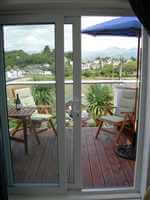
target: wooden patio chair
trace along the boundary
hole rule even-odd
[[[34,99],[32,95],[31,90],[30,88],[23,88],[19,89],[12,89],[12,93],[14,98],[16,98],[16,94],[18,94],[22,104],[25,107],[31,107],[35,108],[35,112],[32,114],[31,119],[30,129],[35,135],[38,142],[39,144],[40,142],[40,141],[37,134],[39,134],[41,132],[45,131],[49,128],[51,127],[55,135],[57,136],[57,132],[54,125],[53,120],[56,117],[54,117],[50,114],[40,113],[39,114],[38,109],[46,108],[48,109],[51,107],[48,105],[36,105]],[[22,124],[21,121],[18,121],[16,128],[13,130],[12,135],[13,136],[18,131]],[[37,131],[37,128],[40,128],[43,122],[47,122],[47,126],[48,125],[46,129],[44,128],[43,128],[39,131]]]
[[[102,116],[99,118],[98,119],[99,123],[95,138],[96,138],[97,140],[98,136],[102,130],[108,132],[117,134],[116,135],[116,144],[119,144],[120,137],[125,129],[126,127],[129,133],[130,131],[130,135],[132,136],[135,130],[135,122],[136,116],[135,118],[136,110],[136,99],[135,101],[136,94],[136,90],[131,89],[131,90],[124,91],[121,97],[120,96],[120,101],[117,107],[112,108],[108,108],[108,111],[109,115]],[[104,123],[113,125],[114,127],[113,129],[107,128],[103,128],[103,125]],[[114,108],[115,112],[113,113],[112,111]]]

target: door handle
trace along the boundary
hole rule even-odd
[[[73,100],[73,116],[76,117],[80,117],[80,107],[79,102],[80,104],[79,100],[75,100],[74,102]]]

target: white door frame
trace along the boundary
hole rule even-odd
[[[73,64],[74,62],[73,71],[73,100],[74,102],[73,107],[73,111],[75,122],[74,120],[73,139],[73,147],[74,164],[73,162],[74,170],[74,187],[80,189],[82,184],[81,181],[81,38],[80,27],[81,27],[80,23],[80,19],[79,17],[74,21],[73,26]]]
[[[10,148],[10,143],[8,131],[8,127],[7,118],[8,120],[7,113],[7,107],[6,98],[7,100],[6,93],[5,75],[5,70],[3,66],[4,66],[4,53],[3,48],[4,44],[3,43],[3,29],[1,24],[0,27],[0,92],[1,90],[0,95],[0,116],[3,127],[2,125],[1,130],[3,142],[3,144],[5,144],[4,148],[4,152],[7,157],[5,155],[5,159],[7,171],[7,176],[9,177],[8,182],[8,184],[12,184],[13,180],[12,167],[11,159]]]
[[[103,194],[107,193],[111,194],[130,193],[136,193],[136,191],[139,195],[142,190],[143,192],[142,185],[144,189],[147,182],[147,177],[149,177],[150,173],[148,173],[149,159],[150,152],[149,151],[149,115],[148,112],[145,116],[145,122],[143,122],[143,119],[140,119],[141,126],[139,128],[139,134],[143,133],[144,137],[142,139],[140,135],[141,141],[139,145],[138,151],[141,155],[138,156],[139,158],[138,162],[141,164],[137,164],[138,168],[136,170],[136,176],[135,187],[131,188],[123,188],[107,190],[98,190],[86,191],[91,193],[92,191],[97,194],[100,192]],[[141,101],[141,107],[140,111],[143,113],[144,112],[149,109],[148,100],[149,102],[149,82],[150,76],[148,68],[150,62],[148,58],[148,53],[149,53],[148,49],[150,49],[149,38],[145,32],[145,42],[143,42],[144,46],[143,51],[143,64],[142,62],[143,68],[143,95]],[[41,14],[29,16],[25,15],[26,16],[22,16],[18,15],[12,17],[11,15],[0,18],[0,24],[12,24],[21,23],[19,24],[26,23],[49,23],[52,18],[47,15],[39,15]],[[75,177],[77,177],[75,183],[77,187],[80,187],[81,181],[79,181],[81,176],[80,175],[80,168],[79,170],[80,162],[80,148],[81,136],[79,131],[75,138],[74,142],[76,143],[76,147],[79,147],[75,155],[75,163],[76,167],[75,172]],[[2,83],[0,86],[3,92],[3,96],[0,96],[2,103],[0,104],[2,112],[1,117],[6,120],[7,118],[6,107],[5,102],[6,98],[5,94],[4,75],[4,69],[1,69],[2,74],[1,79]],[[74,65],[76,65],[78,70],[75,72],[74,76],[80,75],[80,70],[77,66],[81,65],[80,58],[81,51],[79,48],[79,52],[75,52],[74,55],[75,60],[79,58],[79,61],[75,61]],[[66,175],[65,163],[62,163],[62,170],[60,170],[62,174],[61,176],[63,180],[62,181],[63,189],[66,188],[66,184],[65,179]],[[80,38],[79,34],[78,29],[73,30],[73,34],[77,34],[76,38],[73,43],[79,39],[79,43],[74,45],[74,50],[78,49],[80,45]],[[62,31],[62,23],[64,26],[64,21],[61,19],[65,16],[59,16],[55,18],[57,18],[59,26],[57,29],[61,31],[62,35],[64,34]],[[62,56],[64,55],[63,48],[63,43],[61,40],[59,45],[61,49],[59,49],[57,53]],[[64,119],[64,115],[62,113],[62,118],[58,126],[58,130],[62,131]],[[79,93],[80,89],[75,91],[74,98],[78,94],[80,98],[75,99],[77,105],[81,101]],[[3,133],[8,129],[5,121],[2,128]],[[2,36],[0,36],[0,50],[3,50],[2,40]],[[80,81],[80,77],[73,77],[78,80],[77,85],[78,85]],[[62,112],[63,108],[63,103],[62,106],[57,106]],[[60,88],[60,84],[63,81],[61,76],[61,79],[58,84]],[[3,64],[2,59],[0,62],[1,68],[2,68]],[[58,62],[57,65],[61,64],[62,68],[64,68],[62,63]],[[61,95],[56,94],[62,97],[64,96],[60,90]],[[142,143],[145,146],[142,152]],[[77,129],[79,129],[79,123],[78,121]],[[142,169],[142,174],[141,176],[137,175],[140,174]],[[80,116],[80,109],[79,113],[75,113]],[[77,23],[76,27],[81,25]],[[142,161],[144,161],[143,167],[142,165]],[[58,116],[57,120],[61,119]],[[60,39],[58,35],[58,42]],[[141,179],[142,175],[145,177]],[[1,52],[1,58],[3,55]],[[64,60],[61,58],[61,62]],[[60,137],[64,137],[62,134]],[[39,192],[45,189],[43,188]],[[61,68],[62,72],[63,74],[63,70]],[[65,157],[63,161],[65,162]],[[144,79],[147,78],[147,81]],[[2,33],[2,29],[1,31],[0,33]],[[142,112],[142,108],[144,111]],[[41,184],[40,186],[39,188],[41,188]],[[141,168],[138,167],[141,166]],[[62,89],[62,84],[61,87]],[[65,144],[65,139],[64,142]]]
[[[81,176],[81,163],[80,165],[81,156],[80,152],[81,146],[81,125],[80,121],[81,117],[81,107],[80,109],[81,101],[81,31],[80,33],[81,28],[80,21],[80,17],[65,17],[64,22],[64,24],[72,24],[73,46],[73,164],[73,183],[68,183],[68,188],[71,189],[81,189],[82,185]]]
[[[9,189],[10,192],[26,192],[24,191],[32,192],[37,191],[41,193],[41,185],[45,186],[44,191],[65,191],[67,186],[66,183],[66,164],[65,159],[66,161],[65,148],[65,128],[64,124],[65,119],[64,114],[64,75],[63,77],[64,71],[64,18],[59,15],[55,17],[41,17],[40,19],[33,16],[26,16],[20,19],[15,17],[14,18],[6,18],[5,24],[1,22],[0,31],[0,47],[1,53],[0,70],[1,74],[0,78],[1,82],[0,86],[1,92],[0,100],[1,104],[0,103],[1,116],[4,120],[3,127],[1,127],[3,135],[7,135],[7,137],[3,137],[4,143],[5,155],[6,153],[8,167],[7,171],[8,175],[9,183],[10,186],[12,185],[17,187],[10,187]],[[2,25],[8,25],[6,24],[16,25],[27,24],[25,25],[34,24],[44,24],[51,24],[51,23],[55,24],[56,31],[55,32],[55,46],[56,52],[55,56],[60,59],[56,59],[56,106],[57,114],[56,118],[57,122],[58,142],[58,146],[59,174],[59,181],[58,185],[56,184],[13,184],[13,179],[11,162],[10,147],[9,137],[7,116],[6,93],[6,83],[5,78],[4,59],[3,47],[4,49],[3,40],[3,34]]]
[[[136,185],[140,192],[142,197],[144,196],[145,189],[150,185],[150,169],[149,171],[150,163],[150,133],[149,135],[150,129],[150,120],[149,122],[150,116],[150,111],[149,113],[150,107],[150,58],[150,38],[145,29],[143,27],[142,29],[142,42],[143,40],[142,49],[142,82],[141,101],[141,107],[140,111],[141,121],[139,129],[138,146],[138,150],[137,154],[139,155],[139,159],[137,163],[137,167],[136,176],[135,178],[137,178],[136,183],[138,185]]]
[[[67,185],[65,184],[67,184],[66,180],[67,180],[66,160],[65,139],[65,118],[64,99],[64,18],[60,16],[57,16],[56,19],[56,34],[55,32],[56,37],[55,41],[56,57],[55,61],[56,63],[56,112],[57,130],[58,136],[57,134],[58,140],[58,148],[59,166],[59,183],[62,188],[66,189]]]
[[[66,17],[57,15],[56,17],[52,17],[46,16],[42,17],[32,16],[32,18],[29,16],[23,16],[20,18],[14,18],[6,19],[4,25],[9,24],[13,24],[17,25],[22,24],[34,24],[38,23],[40,24],[45,23],[49,24],[50,23],[55,23],[56,25],[55,39],[56,57],[56,64],[56,109],[58,113],[56,117],[57,123],[58,141],[59,171],[59,191],[65,191],[67,188],[67,171],[66,154],[64,154],[65,150],[65,128],[64,123],[65,125],[64,94],[64,24],[73,24],[73,94],[74,104],[73,108],[74,112],[74,116],[73,139],[73,152],[74,160],[73,158],[74,170],[74,182],[70,187],[77,188],[81,188],[80,157],[80,144],[81,140],[80,127],[80,120],[81,112],[80,114],[81,94],[81,48],[80,21],[80,17]],[[18,193],[18,187],[19,189],[19,193],[25,192],[26,190],[31,192],[35,192],[38,187],[38,192],[42,193],[41,189],[41,184],[35,185],[33,184],[15,184],[17,187],[9,190],[12,192]],[[42,188],[43,191],[57,191],[56,183],[51,189],[47,184],[42,184],[46,188]],[[6,130],[6,126],[8,132],[7,119],[3,129]],[[8,170],[11,174],[12,178],[11,161],[9,164],[10,169]],[[3,69],[4,77],[5,79],[5,72],[4,67],[0,67]],[[8,183],[13,186],[13,179]],[[6,153],[11,157],[10,152]],[[26,189],[27,186],[30,186],[30,188]],[[2,62],[1,66],[5,65]],[[5,145],[7,150],[8,145]],[[4,86],[5,88],[5,82],[3,82]],[[4,102],[7,97],[4,98]],[[7,117],[6,113],[5,111],[6,119]],[[7,104],[6,107],[7,110]],[[8,140],[9,143],[9,137]],[[10,181],[10,175],[9,178]]]

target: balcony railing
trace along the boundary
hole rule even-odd
[[[82,79],[81,84],[133,84],[137,82],[136,80],[83,80]],[[14,85],[46,85],[44,86],[51,84],[56,84],[56,81],[10,81],[6,83],[7,86]],[[67,84],[73,84],[73,80],[65,80],[64,83]]]
[[[84,109],[81,108],[83,112],[87,111],[88,106],[87,103],[86,95],[84,94],[88,87],[86,86],[95,85],[93,84],[111,85],[113,89],[113,93],[114,99],[114,106],[118,105],[117,104],[117,98],[118,98],[115,90],[114,89],[115,88],[118,86],[130,88],[135,88],[137,83],[137,81],[135,80],[82,80],[81,83],[82,87],[81,88],[82,95],[81,93],[81,102],[82,104]],[[55,87],[56,81],[20,81],[12,80],[14,81],[10,81],[6,82],[7,90],[8,94],[6,95],[11,98],[13,97],[11,93],[11,90],[16,87],[16,88],[20,87],[19,88],[24,86],[25,87],[30,87],[34,88],[35,87],[44,88],[48,88],[50,85]],[[65,80],[64,82],[66,90],[65,91],[65,106],[66,112],[69,107],[70,104],[72,107],[73,97],[73,80]],[[54,112],[56,111],[56,107],[55,109],[56,103],[55,106],[53,105]],[[55,96],[55,93],[54,94]]]

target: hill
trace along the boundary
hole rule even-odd
[[[93,60],[98,57],[112,57],[116,58],[122,56],[120,57],[128,58],[132,57],[136,58],[137,54],[137,49],[135,48],[128,49],[115,47],[111,47],[113,48],[108,48],[102,51],[83,51],[82,54],[82,59],[85,60]]]

